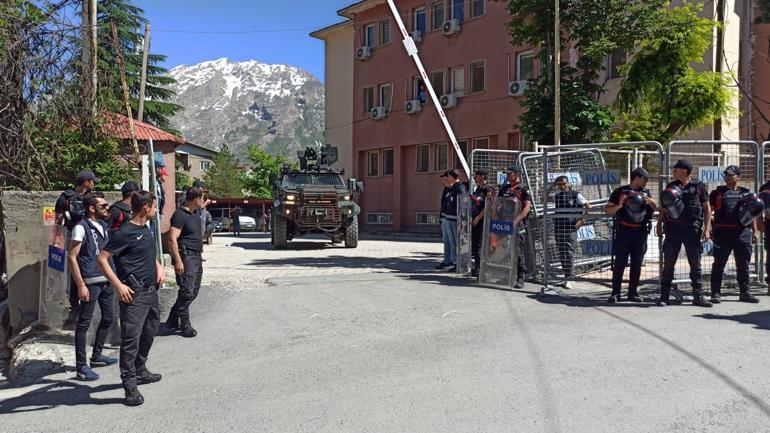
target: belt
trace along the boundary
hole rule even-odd
[[[181,247],[179,251],[182,255],[189,256],[194,256],[201,255],[201,250],[189,249],[191,248],[185,247]]]
[[[84,278],[83,280],[85,284],[89,285],[103,283],[108,283],[107,277],[103,276],[96,276],[98,277]]]
[[[715,227],[720,228],[739,228],[743,227],[737,224],[718,223],[718,224],[715,225]]]
[[[632,228],[642,228],[642,224],[640,223],[631,223],[620,220],[619,223],[622,226]]]

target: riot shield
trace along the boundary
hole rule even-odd
[[[70,277],[69,272],[69,264],[66,256],[70,235],[64,226],[54,225],[48,227],[47,252],[47,264],[44,274],[44,282],[41,286],[40,300],[38,317],[39,323],[54,329],[59,329],[67,317],[70,308],[68,294]]]
[[[481,254],[481,261],[479,277],[479,282],[482,284],[511,290],[517,278],[517,263],[519,243],[519,227],[514,224],[515,217],[521,212],[521,202],[515,197],[497,197],[487,201],[484,212],[485,212]]]
[[[471,205],[470,196],[466,193],[458,195],[457,206],[457,244],[456,261],[457,273],[462,274],[469,273],[472,265],[471,236]]]

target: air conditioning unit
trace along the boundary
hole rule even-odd
[[[422,105],[420,101],[421,100],[410,100],[405,103],[405,112],[409,114],[413,114],[420,113],[422,109]]]
[[[459,19],[452,19],[443,22],[442,29],[443,34],[448,36],[457,33],[459,33],[461,29],[461,25]]]
[[[445,94],[447,95],[442,95],[440,99],[441,106],[446,109],[451,108],[457,105],[458,101],[458,99],[457,95],[453,94]]]
[[[411,37],[415,43],[419,43],[422,42],[423,38],[422,32],[420,30],[416,30],[412,32],[411,33]]]
[[[384,106],[377,106],[377,107],[373,107],[370,112],[372,119],[378,120],[385,119],[387,116],[387,112]]]
[[[509,83],[509,96],[519,96],[523,95],[528,86],[528,80],[522,80],[520,81],[514,81]]]
[[[371,57],[371,48],[368,46],[362,46],[357,49],[356,54],[356,58],[359,60],[365,60]]]

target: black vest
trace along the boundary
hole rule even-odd
[[[715,214],[714,221],[715,225],[740,226],[739,203],[751,191],[740,186],[737,191],[733,191],[724,186],[717,187],[714,208]]]
[[[88,220],[84,219],[77,224],[83,227],[85,231],[85,235],[81,245],[80,251],[77,257],[77,262],[83,279],[86,280],[86,284],[90,284],[89,279],[99,279],[106,283],[103,273],[97,264],[96,259],[109,240],[107,223],[97,222],[104,228],[104,236],[92,225],[93,223]]]
[[[560,191],[555,194],[554,201],[556,207],[555,214],[555,221],[558,223],[566,223],[573,224],[577,222],[584,213],[583,206],[578,201],[579,193],[571,190],[567,191]]]
[[[685,212],[676,220],[670,219],[670,221],[677,223],[682,223],[695,222],[702,223],[704,218],[702,205],[699,198],[702,191],[706,190],[706,186],[698,180],[692,179],[687,186],[683,186],[679,181],[670,182],[666,187],[674,186],[674,185],[679,187],[683,190],[682,200],[685,206]]]

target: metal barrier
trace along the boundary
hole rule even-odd
[[[719,141],[679,140],[668,143],[666,165],[668,169],[679,159],[685,159],[691,162],[693,166],[692,176],[705,183],[709,192],[723,184],[723,171],[729,165],[738,165],[742,171],[740,185],[756,193],[763,180],[763,161],[759,145],[753,141]],[[689,265],[683,248],[676,262],[673,283],[674,288],[679,284],[689,285]],[[713,263],[712,249],[713,245],[710,241],[704,244],[704,254],[701,261],[703,287],[710,287],[709,277]],[[755,244],[753,258],[750,268],[750,279],[761,278],[762,271],[761,244]],[[732,253],[724,270],[723,285],[735,284],[736,270],[734,258]],[[672,179],[669,171],[666,182]],[[662,250],[659,259],[663,260]]]
[[[762,185],[770,180],[770,141],[765,141],[760,146],[760,150],[761,156],[759,166],[759,178],[761,179],[759,191]],[[762,246],[763,242],[760,240],[760,246],[758,249],[759,263],[758,276],[758,280],[767,282],[770,277],[770,273],[766,272],[767,266],[766,262],[770,260],[770,257]],[[770,212],[766,211],[766,215],[770,216]],[[764,239],[764,235],[760,238]]]
[[[630,172],[637,167],[644,167],[650,174],[647,186],[656,202],[662,189],[665,158],[662,145],[656,142],[620,142],[616,143],[592,143],[542,147],[542,154],[523,154],[522,160],[533,197],[533,204],[540,230],[540,248],[538,261],[541,265],[543,288],[541,292],[559,285],[566,287],[568,281],[578,284],[586,282],[610,285],[612,280],[614,217],[605,213],[604,208],[615,189],[630,182]],[[660,241],[652,232],[648,235],[647,248],[640,284],[657,283],[662,265],[659,259]],[[569,191],[561,190],[553,182],[563,175],[571,186]]]
[[[521,202],[514,197],[495,197],[487,201],[485,208],[484,225],[481,252],[481,263],[479,277],[480,284],[512,290],[517,278],[517,264],[519,243],[518,239],[519,233],[519,227],[514,224],[514,220],[521,210]]]
[[[458,195],[457,208],[457,230],[456,273],[461,274],[465,274],[470,272],[472,264],[471,237],[471,202],[469,193]]]

